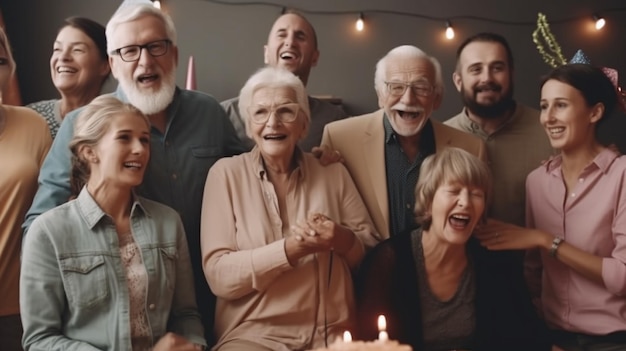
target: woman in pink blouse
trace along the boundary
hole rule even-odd
[[[528,266],[542,273],[541,284],[535,284],[541,292],[541,309],[548,325],[553,329],[553,343],[564,350],[590,350],[595,351],[626,350],[626,159],[599,142],[596,133],[598,125],[611,118],[617,99],[616,89],[600,69],[581,64],[569,64],[555,69],[544,79],[541,92],[541,121],[553,147],[560,150],[560,154],[552,158],[531,173],[527,179],[527,224],[530,230],[502,226],[498,233],[480,238],[489,249],[535,249],[540,252],[541,264],[529,259]]]
[[[307,94],[300,79],[284,69],[268,67],[260,70],[249,79],[240,92],[239,108],[245,121],[247,135],[257,143],[252,151],[235,157],[221,159],[210,170],[205,184],[201,226],[201,240],[203,267],[208,283],[217,297],[215,330],[218,342],[213,350],[283,351],[313,349],[333,341],[346,330],[354,327],[355,312],[351,271],[360,263],[366,246],[373,246],[377,241],[367,210],[347,171],[340,162],[323,167],[311,154],[302,152],[297,144],[306,134],[310,118]]]

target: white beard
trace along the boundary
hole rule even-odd
[[[137,108],[143,113],[147,115],[152,115],[160,112],[166,109],[173,99],[176,87],[175,83],[174,70],[169,75],[162,77],[162,84],[158,91],[147,92],[143,91],[137,87],[134,80],[128,80],[125,78],[119,80],[119,83],[129,102]]]

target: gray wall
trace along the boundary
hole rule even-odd
[[[438,58],[442,63],[446,92],[443,105],[434,116],[443,120],[458,112],[462,104],[451,81],[456,48],[465,37],[480,31],[495,31],[509,38],[516,60],[515,85],[517,100],[533,106],[539,104],[538,78],[550,68],[542,61],[531,38],[538,10],[542,11],[552,20],[589,16],[573,22],[552,24],[552,28],[568,59],[579,47],[584,50],[594,63],[618,68],[626,76],[626,38],[618,35],[626,35],[626,10],[607,12],[601,10],[626,6],[622,0],[518,0],[512,1],[490,0],[443,0],[437,1],[415,0],[273,0],[276,4],[312,11],[355,11],[354,13],[333,15],[311,14],[306,15],[317,29],[321,54],[319,65],[313,69],[308,88],[311,95],[324,94],[342,98],[348,113],[359,114],[378,109],[373,84],[375,62],[390,49],[400,44],[413,44]],[[263,64],[263,47],[272,22],[280,12],[280,7],[260,5],[246,6],[221,5],[205,0],[163,0],[164,9],[171,14],[177,26],[179,37],[179,53],[178,84],[184,87],[189,54],[195,57],[198,88],[222,100],[236,95],[248,76]],[[0,0],[0,4],[18,63],[18,74],[23,101],[27,103],[58,96],[49,78],[48,61],[58,26],[64,18],[73,15],[90,17],[104,24],[122,1],[114,0]],[[366,29],[360,34],[353,29],[358,12],[369,9],[388,10],[444,18],[459,16],[479,16],[505,21],[532,22],[524,25],[501,24],[471,19],[452,20],[457,36],[453,41],[443,39],[444,22],[393,14],[366,13]],[[590,30],[591,24],[590,14],[599,11],[609,22],[603,31]],[[229,0],[233,4],[243,1]],[[106,89],[114,87],[114,81]]]

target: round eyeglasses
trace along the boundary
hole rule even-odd
[[[392,95],[397,97],[405,94],[406,90],[410,87],[411,93],[415,96],[427,97],[431,95],[434,89],[433,86],[427,83],[416,83],[392,82],[385,82],[388,92]]]
[[[288,103],[274,106],[260,105],[253,105],[247,108],[248,115],[252,122],[256,124],[265,124],[273,112],[277,119],[285,123],[289,123],[295,121],[298,116],[298,114],[300,107],[298,103]]]
[[[154,57],[158,57],[166,54],[169,46],[172,42],[168,39],[164,39],[147,43],[143,45],[132,45],[126,46],[115,50],[110,54],[115,55],[119,55],[122,60],[126,62],[133,62],[139,60],[143,49],[146,49],[150,55]]]

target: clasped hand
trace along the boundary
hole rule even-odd
[[[327,251],[333,249],[337,226],[335,222],[325,215],[318,213],[309,214],[309,215],[306,219],[302,219],[297,222],[297,224],[291,227],[291,231],[295,239],[300,242],[305,246],[315,249],[314,252],[321,251]]]
[[[286,238],[285,245],[286,254],[290,264],[294,265],[297,260],[305,256],[313,253],[333,250],[341,255],[346,254],[352,247],[354,243],[355,237],[352,231],[334,221],[330,218],[320,213],[313,213],[308,215],[306,219],[302,219],[290,228],[292,235]]]

